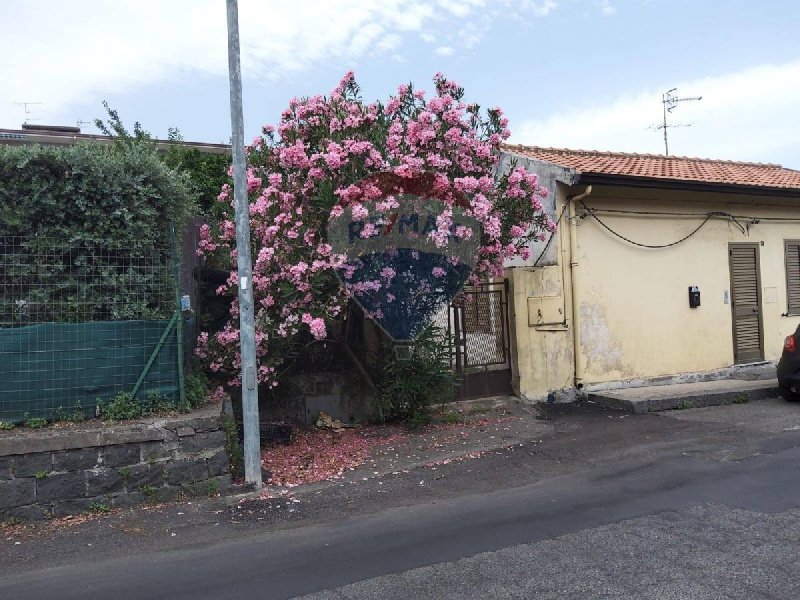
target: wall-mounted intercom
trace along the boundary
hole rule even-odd
[[[701,301],[700,290],[698,286],[689,286],[688,290],[689,298],[689,308],[695,308],[700,307]]]

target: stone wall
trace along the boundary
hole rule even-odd
[[[89,423],[40,430],[20,429],[0,433],[0,520],[17,519],[38,519],[174,499],[181,496],[204,495],[226,490],[232,485],[218,406],[173,418],[139,421],[111,426]]]
[[[346,423],[353,423],[369,421],[377,416],[370,399],[372,394],[356,372],[315,371],[292,375],[280,386],[273,391],[263,386],[259,386],[259,396],[261,420],[273,422],[281,421],[301,425],[314,424],[321,410]],[[233,390],[231,396],[240,407],[241,398],[240,390]]]

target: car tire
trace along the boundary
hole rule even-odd
[[[800,402],[800,393],[794,392],[791,390],[789,386],[781,386],[780,388],[781,394],[784,399],[789,402]]]

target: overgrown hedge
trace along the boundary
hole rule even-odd
[[[187,176],[165,166],[153,149],[142,146],[104,146],[89,143],[66,147],[20,146],[0,146],[0,236],[46,237],[97,245],[101,247],[126,247],[134,250],[157,247],[163,244],[169,222],[183,224],[194,209]]]
[[[170,223],[176,223],[176,233],[195,210],[192,189],[185,174],[167,167],[152,148],[137,144],[104,146],[86,143],[68,147],[0,146],[0,279],[0,320],[7,324],[11,313],[19,317],[21,308],[36,306],[36,321],[74,322],[78,320],[157,319],[163,305],[174,308],[174,288],[170,288],[172,249],[169,233]],[[34,299],[18,297],[21,288]],[[46,281],[37,287],[35,281]]]

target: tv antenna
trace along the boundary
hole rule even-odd
[[[702,96],[692,97],[677,97],[677,88],[673,88],[662,94],[663,116],[663,120],[662,124],[654,127],[655,130],[663,129],[663,133],[665,148],[665,155],[669,157],[668,134],[668,128],[681,127],[687,127],[692,125],[691,123],[685,124],[686,123],[667,124],[667,113],[672,113],[677,104],[681,102],[698,101],[702,100]]]
[[[15,105],[23,107],[24,115],[24,124],[26,124],[30,121],[39,120],[30,116],[32,111],[29,107],[35,105],[39,105],[44,104],[41,102],[14,102]]]

